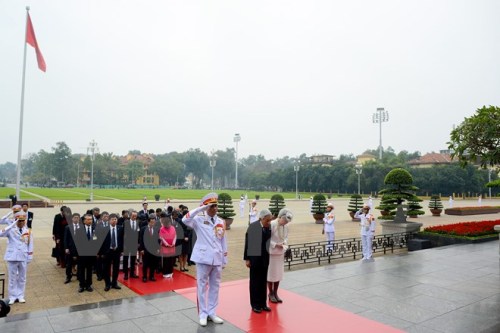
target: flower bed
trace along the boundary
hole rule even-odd
[[[500,220],[489,221],[467,222],[429,227],[425,228],[423,232],[418,233],[417,237],[423,239],[431,240],[432,247],[436,247],[455,244],[468,243],[477,243],[495,240],[499,240],[494,228],[495,225],[500,225]]]
[[[449,208],[445,209],[445,214],[450,215],[469,215],[488,214],[492,214],[499,213],[500,211],[500,207],[496,206],[479,206],[477,207],[465,207]]]
[[[424,232],[429,232],[439,234],[446,234],[451,235],[471,237],[475,237],[492,234],[496,234],[494,227],[496,225],[500,225],[500,220],[493,220],[491,221],[466,222],[428,227],[424,229]]]

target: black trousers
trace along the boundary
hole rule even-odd
[[[135,270],[137,257],[136,255],[132,256],[133,255],[127,256],[124,255],[123,258],[123,270],[124,274],[129,274],[129,258],[130,260],[130,275],[134,275],[135,274]]]
[[[76,265],[78,260],[76,256],[73,257],[71,254],[66,254],[65,257],[65,262],[66,268],[65,266],[66,273],[66,277],[67,279],[71,279],[73,274],[72,271],[73,265]]]
[[[173,269],[175,261],[177,257],[173,256],[166,256],[162,258],[163,263],[161,264],[163,265],[162,270],[162,274],[164,275],[173,273]]]
[[[92,286],[92,278],[93,268],[95,264],[96,260],[96,256],[81,256],[79,257],[77,273],[81,288],[87,288],[91,286]]]
[[[143,256],[143,269],[142,267],[143,274],[143,278],[148,278],[148,270],[149,272],[149,279],[153,278],[157,267],[159,258],[157,256],[153,255],[146,251],[145,252]]]
[[[106,286],[116,286],[118,277],[121,253],[117,250],[111,250],[104,256],[104,264],[103,275],[105,282]]]
[[[249,283],[250,297],[250,303],[253,308],[261,308],[267,305],[266,299],[267,297],[267,281],[268,263],[256,262],[252,262],[250,269],[250,279]]]

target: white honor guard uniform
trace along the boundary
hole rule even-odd
[[[250,223],[253,223],[259,221],[258,215],[258,211],[256,206],[257,202],[256,200],[253,200],[251,204],[249,213]]]
[[[0,219],[0,224],[5,224],[9,225],[15,222],[15,220],[14,215],[22,210],[22,207],[19,205],[15,205],[12,207],[12,211],[8,213]]]
[[[324,218],[323,217],[324,227],[324,232],[326,236],[326,239],[328,243],[326,249],[329,250],[333,250],[333,244],[335,236],[335,227],[334,229],[335,216],[333,211],[334,207],[332,203],[328,203],[327,205],[327,211]]]
[[[197,239],[192,252],[191,259],[196,265],[198,306],[200,322],[200,325],[207,326],[207,319],[220,324],[224,321],[216,315],[216,309],[218,304],[219,288],[222,270],[227,263],[227,243],[225,233],[225,222],[216,215],[218,198],[217,193],[210,193],[202,199],[201,206],[192,210],[185,215],[182,220],[186,225],[194,229],[197,235]]]
[[[360,219],[361,235],[362,240],[362,244],[363,260],[372,260],[372,244],[373,238],[375,231],[375,220],[372,214],[369,213],[369,206],[364,206],[361,210],[356,212],[354,217]]]
[[[27,264],[32,260],[33,248],[33,238],[31,232],[25,224],[26,215],[22,212],[15,213],[16,223],[11,224],[0,232],[0,237],[6,237],[8,242],[4,258],[8,265],[8,272],[9,280],[8,284],[9,304],[13,304],[17,300],[21,303],[25,303],[25,294],[26,276]]]
[[[240,218],[244,218],[244,212],[246,204],[246,202],[244,198],[244,196],[241,196],[239,204],[240,216]]]

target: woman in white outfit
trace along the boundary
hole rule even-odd
[[[356,212],[354,217],[360,219],[361,234],[362,242],[362,246],[363,256],[362,260],[372,260],[372,242],[375,231],[375,219],[372,214],[369,213],[370,209],[368,206],[364,206],[360,211]]]
[[[333,246],[335,233],[334,224],[335,220],[335,216],[333,211],[334,207],[333,203],[328,203],[327,205],[325,217],[323,218],[324,226],[323,231],[326,236],[327,243],[326,250],[333,250]]]
[[[284,208],[279,211],[277,219],[273,220],[270,227],[271,231],[270,247],[269,248],[270,258],[267,277],[269,294],[269,300],[273,303],[280,303],[284,302],[279,298],[277,291],[278,291],[279,283],[282,280],[284,272],[284,256],[285,252],[288,248],[288,223],[292,221],[293,216],[290,210]]]

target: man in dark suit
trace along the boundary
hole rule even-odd
[[[141,228],[146,225],[148,224],[149,215],[148,204],[147,202],[143,202],[142,206],[144,207],[138,212],[138,218],[141,223]]]
[[[271,311],[266,302],[267,294],[267,276],[269,261],[269,244],[271,236],[270,223],[273,217],[269,210],[265,209],[260,211],[259,216],[259,223],[251,223],[248,228],[245,237],[244,260],[246,261],[246,265],[250,270],[250,278],[249,285],[251,306],[253,311],[257,313],[264,311]]]
[[[104,263],[104,267],[103,271],[105,283],[105,289],[106,293],[110,288],[117,289],[121,289],[117,282],[119,270],[120,258],[123,251],[123,242],[124,236],[123,227],[117,226],[118,216],[112,213],[109,217],[109,225],[107,228],[107,234],[100,250]]]
[[[79,256],[78,266],[78,270],[77,272],[80,285],[78,291],[80,293],[86,290],[90,292],[93,292],[92,281],[92,276],[93,268],[95,264],[97,255],[99,249],[97,236],[92,225],[93,220],[91,214],[85,214],[83,218],[84,224],[82,227],[77,230],[75,239]]]
[[[70,283],[72,278],[73,272],[73,268],[77,263],[78,257],[78,253],[75,240],[77,230],[81,227],[80,222],[80,214],[74,213],[72,216],[72,223],[68,224],[65,229],[64,242],[65,255],[66,265],[66,277],[65,284]]]
[[[139,250],[143,258],[143,282],[147,282],[148,278],[148,271],[149,273],[149,281],[156,281],[154,275],[157,265],[160,246],[159,245],[159,229],[155,227],[156,219],[156,214],[152,213],[149,217],[148,225],[141,228],[140,235],[140,243]]]
[[[137,211],[131,211],[130,215],[130,219],[124,222],[124,241],[123,260],[123,264],[124,280],[128,280],[129,276],[129,272],[131,278],[139,278],[135,271],[136,267],[137,253],[139,245],[139,222],[137,219]],[[129,267],[129,260],[130,262],[130,270]]]
[[[65,228],[68,224],[67,219],[67,215],[68,209],[65,205],[60,208],[60,213],[55,215],[54,218],[52,234],[52,239],[55,241],[57,265],[60,265],[63,269],[65,266],[65,260],[64,262],[65,254],[64,247],[63,245]],[[72,215],[68,214],[68,219]]]
[[[32,227],[32,223],[34,214],[32,212],[28,211],[28,205],[27,203],[23,203],[22,205],[22,209],[27,215],[27,226],[30,230]]]

